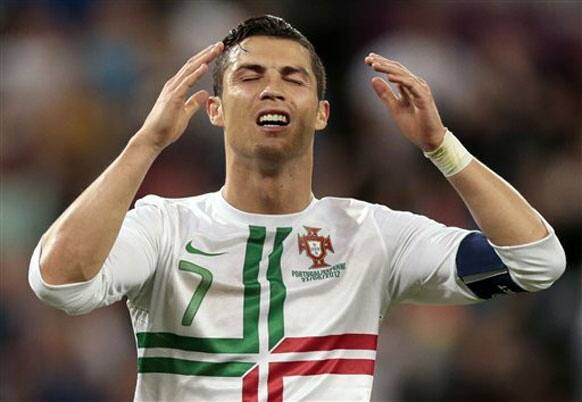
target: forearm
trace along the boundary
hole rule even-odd
[[[71,283],[89,280],[98,273],[109,253],[119,232],[124,218],[138,189],[151,165],[159,153],[158,149],[141,140],[140,135],[135,135],[120,155],[66,210],[54,223],[44,235],[41,241],[42,251],[40,262],[42,278],[46,282],[53,285]]]
[[[465,148],[447,131],[441,144],[437,149],[425,153],[441,171],[460,195],[485,236],[474,235],[465,237],[459,246],[456,263],[460,277],[469,280],[466,284],[480,296],[487,298],[499,291],[518,291],[511,286],[517,285],[522,290],[535,291],[545,289],[557,280],[563,272],[566,264],[563,250],[553,231],[541,217],[513,187],[483,164],[471,156]],[[495,275],[477,280],[474,275],[483,275],[483,267],[494,268]],[[499,265],[494,262],[497,258],[508,269],[506,279],[498,271]],[[484,265],[479,264],[478,259],[482,259]]]
[[[509,246],[530,243],[545,237],[548,233],[540,218],[524,198],[508,183],[476,159],[473,159],[465,169],[447,178],[463,200],[479,227],[492,243],[501,246]]]

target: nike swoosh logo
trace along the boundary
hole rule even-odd
[[[212,253],[201,250],[192,246],[191,241],[186,245],[186,249],[189,253],[194,254],[213,257],[214,256],[219,256],[224,254],[227,252]]]

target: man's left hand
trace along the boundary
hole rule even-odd
[[[436,149],[443,141],[445,130],[434,101],[430,88],[425,80],[411,73],[406,67],[395,61],[387,59],[374,53],[370,53],[365,59],[365,63],[378,72],[385,73],[388,81],[398,86],[400,92],[398,96],[383,78],[375,77],[370,81],[377,95],[385,105],[402,133],[412,142],[426,152]]]

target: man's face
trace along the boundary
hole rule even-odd
[[[221,99],[214,97],[209,100],[208,111],[213,124],[224,127],[227,152],[233,152],[244,158],[278,161],[295,158],[311,151],[314,132],[325,128],[329,114],[329,104],[325,101],[318,101],[316,78],[312,69],[309,51],[297,42],[291,40],[261,36],[254,36],[246,39],[230,51],[228,65],[223,76],[223,91]]]

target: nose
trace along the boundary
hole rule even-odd
[[[283,101],[285,100],[285,96],[283,92],[279,87],[277,83],[272,80],[267,83],[267,84],[263,89],[260,94],[260,100],[275,100]]]

